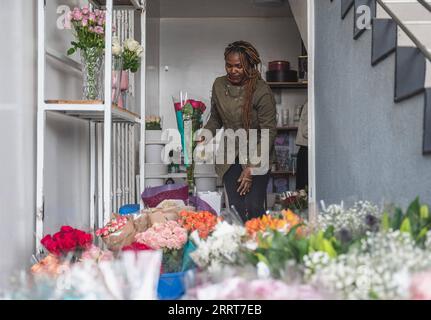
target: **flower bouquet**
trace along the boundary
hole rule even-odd
[[[149,116],[145,118],[146,131],[147,130],[162,130],[161,123],[161,118],[158,116]]]
[[[71,42],[72,46],[67,52],[68,55],[72,55],[80,48],[81,59],[83,67],[83,75],[84,79],[83,90],[83,99],[88,100],[101,100],[103,95],[102,84],[103,68],[105,41],[105,31],[106,15],[105,11],[97,10],[92,10],[86,6],[81,9],[77,7],[72,11],[69,12],[67,19],[65,19],[65,27],[73,26],[75,36],[76,40]]]
[[[118,107],[123,108],[125,107],[125,99],[129,86],[129,71],[132,73],[136,73],[140,67],[143,48],[137,41],[131,38],[125,40],[122,46],[117,37],[113,37],[112,52],[114,57],[114,61],[118,61],[116,68],[117,72],[114,72],[113,85],[113,92],[116,88],[116,93],[122,93],[118,95],[112,100],[117,102]]]
[[[218,220],[216,216],[209,212],[203,211],[199,212],[187,211],[183,211],[179,213],[181,225],[189,232],[197,231],[200,238],[205,240],[214,229],[217,224]]]
[[[135,238],[136,242],[143,244],[155,250],[163,249],[163,269],[165,273],[171,273],[181,271],[183,248],[187,240],[187,230],[180,226],[179,222],[173,221],[169,221],[162,224],[156,224],[144,232],[137,234]]]
[[[291,228],[301,223],[302,219],[290,210],[283,210],[279,216],[280,217],[274,217],[270,215],[264,215],[261,217],[252,219],[246,222],[245,226],[248,234],[254,237],[257,233],[262,232],[269,230],[276,230],[283,233],[287,233]],[[301,228],[297,228],[297,233],[301,233]]]
[[[182,91],[180,94],[180,102],[173,98],[174,106],[176,114],[178,129],[180,131],[181,137],[182,148],[184,156],[184,163],[187,169],[187,177],[189,188],[189,193],[193,193],[194,185],[194,170],[193,151],[196,147],[196,143],[193,139],[195,132],[201,128],[203,123],[202,116],[206,108],[205,104],[201,101],[187,99],[187,92],[184,97]]]
[[[59,232],[55,233],[53,236],[47,235],[41,240],[41,244],[52,254],[58,257],[65,257],[71,254],[81,254],[85,250],[91,246],[93,239],[92,235],[77,229],[75,229],[69,226],[62,226]],[[76,259],[76,256],[72,257]]]
[[[211,272],[217,272],[225,265],[235,265],[239,261],[240,250],[242,246],[242,241],[246,233],[245,227],[231,225],[226,222],[219,222],[212,233],[206,240],[201,239],[197,230],[196,230],[191,234],[191,238],[197,248],[195,251],[190,254],[191,257],[199,268],[206,268]]]
[[[121,249],[122,247],[127,246],[133,243],[136,232],[133,221],[125,217],[119,217],[111,219],[106,226],[96,231],[96,235],[101,237],[104,242],[110,250],[117,251]]]

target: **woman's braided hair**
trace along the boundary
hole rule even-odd
[[[261,60],[258,52],[253,45],[245,41],[237,41],[230,44],[226,47],[224,55],[226,60],[229,54],[234,53],[239,53],[241,63],[243,67],[246,78],[245,89],[245,101],[243,107],[243,124],[248,133],[251,125],[251,117],[252,103],[253,95],[256,89],[257,81],[262,78],[259,68],[261,64]]]

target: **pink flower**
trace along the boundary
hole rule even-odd
[[[94,13],[90,13],[88,18],[90,22],[92,22],[96,21],[96,17]]]
[[[88,15],[90,11],[89,10],[88,6],[84,6],[81,11],[83,15]]]
[[[410,298],[414,300],[430,300],[431,298],[431,273],[429,272],[425,272],[423,273],[419,273],[413,276],[413,277],[410,284]]]
[[[97,22],[99,26],[103,26],[105,23],[105,19],[101,18],[100,17],[97,21]],[[114,27],[113,28],[114,30]]]
[[[74,9],[73,14],[73,20],[77,21],[81,21],[83,17],[81,11],[79,11],[79,8],[76,12]]]
[[[98,17],[100,16],[101,12],[99,9],[95,9],[94,12],[95,16]]]
[[[95,33],[100,34],[104,34],[104,31],[103,27],[100,26],[96,26],[94,29]]]
[[[88,19],[87,18],[83,18],[81,24],[84,28],[85,27],[88,25]]]
[[[179,103],[174,103],[175,110],[177,111],[181,111],[182,109],[181,103],[177,102]]]

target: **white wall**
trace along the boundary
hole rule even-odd
[[[160,113],[164,119],[164,128],[176,128],[175,117],[172,102],[172,95],[178,96],[180,90],[188,91],[190,97],[202,100],[209,106],[211,88],[215,78],[224,74],[224,50],[227,44],[236,40],[245,40],[254,44],[260,53],[263,61],[263,75],[270,60],[290,60],[293,68],[297,69],[297,60],[300,53],[300,36],[294,18],[207,18],[203,19],[197,18],[161,18],[160,42],[161,46],[160,55]],[[169,71],[164,71],[165,66],[169,66]]]
[[[6,285],[11,272],[29,267],[34,245],[34,226],[36,178],[36,150],[37,46],[37,2],[25,0],[4,1],[0,2],[0,33],[3,44],[9,44],[3,47],[1,52],[0,67],[2,74],[0,78],[0,146],[3,151],[0,163],[0,244],[0,288]],[[65,222],[78,227],[88,227],[88,181],[88,130],[83,122],[69,119],[62,116],[49,116],[47,124],[46,147],[46,225],[45,232],[52,232]],[[80,77],[69,68],[65,69],[47,58],[47,98],[71,98],[80,96]],[[65,33],[54,28],[57,17],[55,10],[58,4],[68,3],[73,4],[79,1],[48,0],[47,19],[48,17],[47,39],[48,45],[61,49],[66,47]]]
[[[307,0],[289,0],[289,4],[290,6],[296,22],[300,33],[304,43],[304,45],[308,50],[308,28],[307,26],[308,22],[307,7],[308,9]]]
[[[68,224],[78,228],[89,229],[89,122],[55,114],[49,114],[47,118],[47,127],[45,157],[46,161],[45,174],[46,185],[45,190],[45,233],[55,232],[62,224]],[[82,99],[81,87],[82,83],[82,77],[80,72],[48,57],[46,75],[46,99]],[[59,16],[56,12],[58,6],[65,4],[72,8],[76,6],[84,5],[87,1],[73,0],[48,0],[46,11],[46,46],[65,54],[70,45],[73,35],[71,30],[62,30],[57,28],[57,20]],[[75,53],[72,58],[80,62],[79,53]]]
[[[36,35],[35,2],[30,3],[25,0],[17,1],[0,1],[0,19],[1,23],[0,34],[3,43],[8,45],[2,48],[0,63],[0,69],[3,75],[0,79],[0,146],[2,150],[0,165],[0,244],[0,288],[6,281],[11,270],[28,265],[33,247],[33,237],[35,201],[35,190],[36,112],[35,106],[36,96],[35,50],[36,46]]]

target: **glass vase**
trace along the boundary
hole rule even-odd
[[[83,78],[83,100],[103,100],[103,74],[104,54],[104,50],[100,48],[86,48],[80,50],[82,66]]]
[[[175,273],[181,271],[182,267],[183,255],[183,248],[177,250],[173,249],[169,250],[170,249],[164,249],[163,252],[162,265],[163,273]]]
[[[122,63],[122,58],[117,56],[113,56],[112,75],[112,103],[115,105],[119,106],[120,104],[119,98],[120,100],[121,98],[121,85]]]

